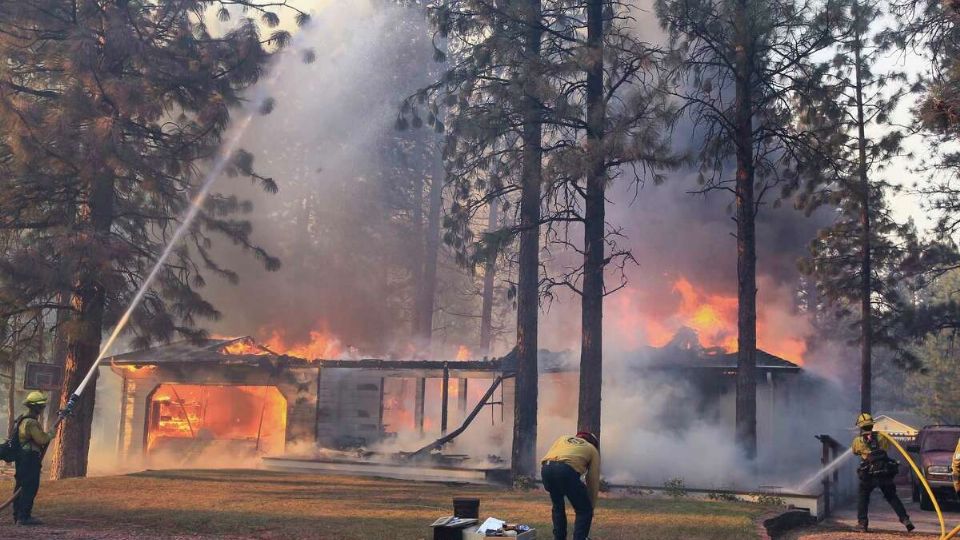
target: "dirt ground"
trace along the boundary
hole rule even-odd
[[[481,517],[495,516],[532,525],[543,539],[550,537],[550,502],[541,491],[515,491],[492,487],[434,484],[370,478],[283,473],[253,470],[192,470],[184,471],[148,471],[131,475],[67,480],[43,483],[34,514],[47,524],[39,528],[14,527],[6,518],[0,520],[0,538],[32,538],[120,540],[137,539],[229,540],[238,539],[424,540],[430,537],[429,522],[451,513],[453,496],[475,496],[481,498]],[[749,503],[682,499],[604,497],[600,504],[591,537],[597,540],[679,540],[698,539],[737,540],[760,538],[755,521],[771,508]],[[5,491],[12,487],[9,481],[0,481],[0,490]]]
[[[863,533],[846,530],[842,530],[820,527],[814,529],[809,529],[794,531],[783,537],[783,540],[901,540],[906,538],[923,539],[939,538],[938,535],[907,533],[885,533],[873,532]]]

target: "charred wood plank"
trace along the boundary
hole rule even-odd
[[[414,458],[427,453],[434,449],[442,448],[446,444],[453,440],[469,427],[472,422],[493,395],[495,391],[503,381],[504,376],[498,376],[472,411],[464,420],[460,427],[444,436],[408,455],[409,458]]]
[[[447,431],[448,419],[449,386],[449,367],[444,363],[442,382],[441,417],[441,435],[446,435]]]

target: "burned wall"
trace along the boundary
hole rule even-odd
[[[271,367],[231,365],[202,366],[173,365],[169,366],[150,366],[138,369],[132,368],[118,368],[122,377],[121,410],[118,443],[118,454],[121,462],[134,463],[145,458],[147,451],[148,420],[150,401],[155,390],[163,384],[246,386],[264,386],[277,388],[286,402],[286,431],[285,442],[287,446],[306,441],[313,441],[316,435],[316,424],[317,368],[275,369]]]
[[[382,438],[383,398],[384,378],[377,372],[345,368],[323,368],[320,375],[319,396],[316,417],[316,431],[318,444],[325,447],[338,448],[368,446],[377,442]]]

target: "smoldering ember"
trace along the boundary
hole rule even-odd
[[[960,366],[954,348],[960,321],[960,186],[960,2],[941,0],[417,0],[280,0],[118,1],[9,0],[0,4],[0,398],[8,434],[0,439],[0,502],[13,519],[0,519],[0,538],[547,539],[757,539],[960,538]]]

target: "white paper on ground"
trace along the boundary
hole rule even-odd
[[[482,534],[490,530],[497,530],[502,528],[506,523],[505,521],[502,521],[492,517],[485,520],[480,526],[477,531],[478,533]]]

